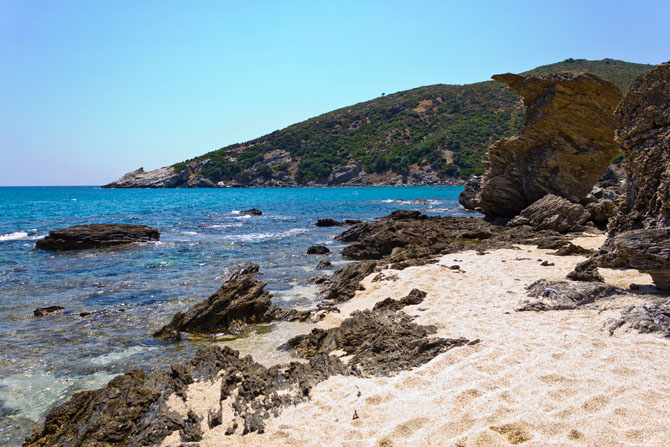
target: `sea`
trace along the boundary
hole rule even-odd
[[[333,272],[314,269],[322,256],[305,255],[310,245],[328,245],[334,269],[346,264],[339,254],[342,245],[333,239],[343,227],[320,228],[313,225],[319,218],[372,220],[398,209],[422,210],[426,215],[473,215],[459,206],[457,199],[462,186],[418,187],[198,189],[110,189],[79,187],[0,187],[0,445],[18,447],[51,406],[66,401],[74,392],[102,387],[113,377],[136,368],[153,369],[188,360],[199,347],[213,344],[228,345],[264,364],[290,360],[277,346],[295,334],[309,330],[304,323],[280,323],[260,326],[240,336],[219,333],[209,337],[188,337],[174,345],[155,340],[150,334],[171,320],[172,315],[208,297],[220,287],[223,275],[234,265],[249,261],[258,263],[274,303],[289,308],[308,309],[316,306],[318,289],[309,279]],[[160,229],[160,241],[117,248],[55,253],[34,249],[35,242],[54,229],[90,223],[119,223],[144,224]],[[34,308],[62,305],[64,313],[34,317]],[[253,208],[262,210],[262,216],[249,216],[239,212]]]

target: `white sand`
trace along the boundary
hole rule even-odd
[[[481,339],[480,344],[452,349],[419,368],[388,378],[358,378],[335,376],[313,388],[311,401],[283,410],[279,417],[266,420],[266,433],[225,436],[226,423],[206,433],[201,446],[508,446],[670,446],[670,340],[654,334],[620,333],[611,336],[601,328],[607,319],[619,315],[621,306],[640,303],[653,297],[630,296],[602,301],[592,308],[566,311],[514,312],[519,302],[526,298],[524,287],[539,278],[562,279],[583,258],[551,256],[547,250],[524,246],[519,250],[497,250],[481,256],[472,251],[443,256],[438,264],[385,273],[399,275],[396,281],[371,282],[372,274],[364,283],[366,290],[341,306],[342,314],[332,314],[321,323],[324,328],[336,325],[354,309],[371,308],[375,302],[390,296],[398,299],[416,287],[429,293],[423,303],[405,308],[421,324],[436,324],[439,336]],[[605,276],[621,284],[650,282],[648,276],[632,271],[610,271]],[[556,266],[541,267],[539,259],[550,261]],[[455,263],[461,266],[460,272],[447,268]],[[199,402],[211,402],[200,395]],[[218,393],[216,385],[210,392]]]

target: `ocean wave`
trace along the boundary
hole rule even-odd
[[[232,224],[219,224],[205,225],[207,224],[198,225],[199,228],[214,229],[238,228],[243,227],[242,223],[236,223]]]
[[[281,232],[267,232],[246,234],[230,235],[225,235],[220,238],[228,241],[251,242],[259,242],[269,240],[277,240],[309,232],[309,229],[305,228],[299,228]]]
[[[386,199],[380,201],[383,203],[395,203],[418,204],[423,204],[436,205],[442,203],[442,202],[438,200],[428,199]]]
[[[5,234],[0,234],[0,242],[10,241],[23,240],[34,240],[41,239],[43,236],[32,234],[27,233],[29,232],[21,231],[14,232]],[[31,230],[32,232],[37,230]]]

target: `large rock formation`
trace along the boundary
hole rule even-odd
[[[574,203],[564,198],[552,194],[548,194],[520,212],[522,213],[507,224],[511,226],[529,225],[538,230],[552,230],[561,233],[565,233],[571,231],[587,222],[591,217],[591,213],[584,208],[581,204]]]
[[[615,112],[615,117],[618,123],[616,135],[624,150],[624,167],[627,177],[625,191],[618,205],[618,210],[609,227],[611,233],[644,228],[657,228],[670,226],[670,63],[664,63],[645,73],[634,80],[625,97]]]
[[[160,234],[158,230],[144,225],[118,224],[92,224],[74,226],[63,229],[53,230],[44,238],[36,242],[36,249],[63,251],[106,247],[122,245],[137,242],[143,242],[159,240]]]
[[[309,314],[296,311],[285,311],[271,303],[271,295],[264,289],[267,284],[255,278],[259,271],[258,264],[248,263],[234,267],[224,279],[224,283],[218,291],[205,300],[191,307],[185,313],[177,312],[170,323],[154,333],[154,337],[167,341],[179,341],[181,332],[208,334],[226,332],[239,332],[248,324],[258,324],[280,319],[296,319],[307,318]]]
[[[215,187],[214,183],[200,175],[200,171],[211,161],[208,159],[188,163],[183,169],[179,170],[172,166],[157,169],[148,172],[141,168],[123,175],[121,179],[115,181],[101,187],[104,188],[165,188],[188,187]]]
[[[464,208],[474,210],[479,206],[479,193],[480,195],[482,176],[473,176],[468,179],[464,186],[463,191],[459,195],[459,202]]]
[[[546,194],[554,194],[577,202],[589,193],[593,186],[604,172],[619,149],[614,140],[615,124],[613,114],[615,108],[621,99],[621,93],[618,87],[591,74],[567,72],[535,76],[525,76],[512,74],[496,75],[493,79],[508,84],[513,91],[523,96],[526,107],[526,127],[518,137],[504,138],[490,147],[488,154],[490,165],[482,181],[479,205],[488,217],[512,217]]]

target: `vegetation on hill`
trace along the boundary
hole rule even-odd
[[[489,81],[468,85],[433,85],[395,93],[327,113],[245,143],[228,146],[174,166],[178,170],[184,169],[189,161],[211,159],[200,173],[214,182],[222,181],[247,183],[252,179],[271,179],[283,173],[285,177],[291,177],[299,184],[324,183],[335,168],[355,164],[361,165],[367,174],[407,175],[411,171],[434,171],[442,178],[464,178],[484,172],[482,160],[490,144],[503,137],[514,135],[522,128],[524,111],[521,99],[500,83]],[[539,67],[526,73],[536,74],[569,70],[586,70],[613,82],[625,91],[634,77],[649,69],[650,65],[635,64],[608,59],[593,61],[568,59],[560,63]]]

